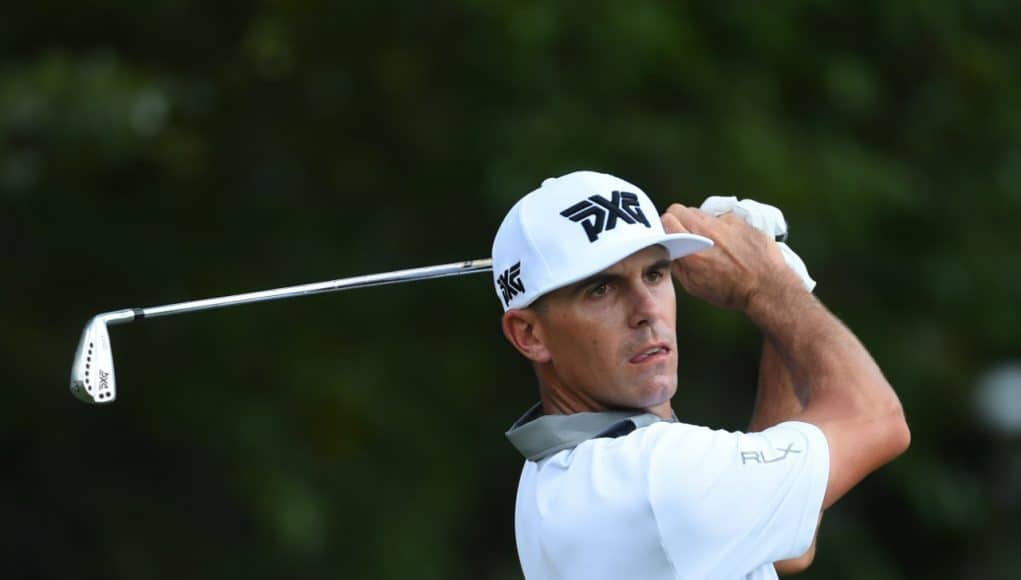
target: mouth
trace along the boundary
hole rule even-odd
[[[647,347],[633,357],[628,361],[633,364],[642,364],[659,361],[668,357],[671,351],[670,347],[665,344],[658,344]]]

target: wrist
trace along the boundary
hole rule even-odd
[[[744,312],[749,319],[763,330],[768,332],[774,325],[796,315],[800,303],[813,300],[811,293],[807,290],[801,278],[794,272],[786,267],[775,269],[749,296]]]

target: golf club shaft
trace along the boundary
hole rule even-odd
[[[473,260],[352,277],[322,282],[305,284],[220,297],[197,300],[166,305],[132,309],[133,317],[116,318],[109,320],[110,325],[128,321],[245,304],[359,288],[392,284],[490,271],[492,267],[491,258]]]

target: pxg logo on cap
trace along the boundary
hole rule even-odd
[[[511,299],[516,295],[525,291],[524,286],[520,278],[520,262],[517,262],[497,277],[497,283],[505,305],[508,305]]]
[[[626,224],[642,223],[646,227],[651,227],[641,210],[637,194],[617,191],[613,191],[612,196],[609,200],[598,195],[594,195],[562,211],[561,215],[581,224],[590,242],[595,242],[600,234],[605,231],[615,229],[618,218]],[[589,221],[585,218],[594,218]]]
[[[492,253],[495,290],[505,309],[526,307],[542,295],[584,279],[647,247],[658,244],[666,248],[671,260],[712,246],[711,240],[694,234],[666,234],[658,217],[659,213],[647,195],[635,185],[611,175],[589,171],[577,171],[560,177],[545,180],[540,187],[521,198],[508,212],[496,234]]]

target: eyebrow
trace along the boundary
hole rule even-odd
[[[605,283],[617,281],[623,278],[623,276],[615,273],[601,272],[577,282],[570,286],[572,295],[580,293],[585,289],[598,283]],[[671,259],[660,259],[642,269],[643,274],[652,271],[666,270],[670,268]]]
[[[671,260],[663,258],[665,259],[658,260],[646,268],[643,272],[646,272],[658,270],[669,269],[671,264]]]

